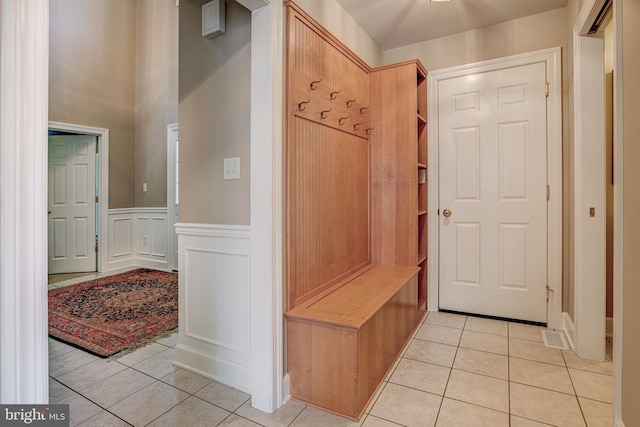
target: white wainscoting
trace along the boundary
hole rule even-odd
[[[176,225],[179,254],[179,326],[179,342],[176,348],[175,365],[207,377],[245,392],[251,393],[251,338],[250,267],[251,235],[249,226],[238,226],[187,224],[180,224]]]
[[[108,214],[109,238],[108,271],[134,266],[152,268],[162,270],[168,270],[168,247],[167,208],[130,208],[128,209],[111,209]]]

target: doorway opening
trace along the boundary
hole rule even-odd
[[[548,271],[537,281],[543,281],[542,296],[543,304],[548,296],[548,303],[542,307],[541,321],[536,318],[527,319],[547,324],[550,328],[560,329],[562,324],[562,219],[562,145],[561,74],[560,47],[431,72],[428,77],[429,121],[429,185],[429,217],[436,219],[429,222],[428,275],[429,311],[438,311],[441,307],[441,288],[442,272],[446,267],[451,271],[452,265],[442,258],[441,243],[443,236],[440,223],[450,220],[442,211],[450,206],[442,205],[441,161],[439,95],[441,86],[447,86],[447,82],[465,76],[488,75],[501,70],[510,78],[508,70],[537,64],[543,68],[547,80],[535,85],[542,90],[542,101],[546,106],[541,121],[546,121],[545,129],[539,139],[546,143],[546,150],[541,151],[542,163],[546,162],[546,172],[542,173],[536,194],[517,188],[503,185],[499,189],[500,199],[517,196],[522,199],[535,196],[547,197],[542,206],[547,215],[546,234],[546,253],[542,252]],[[502,247],[526,247],[529,239],[526,227],[512,227],[508,225],[496,231]],[[499,90],[498,95],[506,103],[517,104],[528,98],[528,85],[514,83]],[[505,285],[525,283],[523,269],[512,267],[517,264],[508,260],[503,263],[502,280]],[[461,109],[474,109],[476,100],[481,101],[475,90],[469,90],[469,96],[462,97],[455,91],[450,93],[454,98],[454,104]],[[473,149],[478,143],[473,134],[476,128],[462,129],[461,135],[470,137],[459,142],[473,148],[468,156],[470,164],[480,159],[480,151]],[[502,126],[501,131],[518,136],[528,127],[520,120],[517,126]],[[467,236],[472,240],[479,235],[478,227],[460,228],[457,238]],[[512,138],[521,142],[514,147],[504,146],[509,149],[519,148],[520,158],[525,158],[527,137]],[[478,269],[473,270],[461,262],[465,269],[454,270],[460,276],[473,278]],[[504,177],[519,173],[510,162],[503,170],[497,169]],[[480,250],[463,252],[460,240],[461,254],[479,259]],[[467,187],[469,193],[481,190],[469,179]],[[465,199],[460,211],[468,210],[470,204]],[[526,183],[529,179],[522,179],[508,183]],[[498,316],[512,318],[517,316],[499,314]],[[470,282],[469,287],[478,286]],[[477,311],[465,309],[460,311]]]
[[[72,171],[65,171],[68,167],[59,167],[59,176],[65,175],[84,176],[91,173],[89,169],[93,167],[95,179],[83,179],[84,185],[91,188],[80,187],[72,190],[86,194],[93,194],[95,199],[86,201],[92,206],[95,225],[87,226],[80,220],[74,227],[84,229],[89,236],[85,235],[83,231],[72,236],[82,236],[79,246],[85,243],[94,242],[88,250],[95,251],[95,262],[92,271],[99,272],[106,271],[108,256],[108,195],[109,129],[91,127],[80,125],[56,122],[49,122],[49,134],[54,136],[63,137],[85,136],[87,141],[94,140],[94,148],[87,148],[96,152],[95,157],[91,156],[93,164],[79,165]],[[84,144],[77,144],[73,149],[80,153],[85,149]],[[86,268],[74,266],[70,270],[87,271]],[[57,248],[59,252],[64,249],[65,243],[61,242]],[[52,241],[49,245],[49,258],[51,259]],[[53,221],[49,221],[48,227],[51,229]],[[53,183],[49,182],[49,194]],[[72,271],[65,271],[65,273],[76,273]],[[64,228],[60,220],[60,228]],[[51,159],[51,151],[48,155]],[[50,176],[53,171],[49,171]],[[79,243],[75,241],[71,244]]]

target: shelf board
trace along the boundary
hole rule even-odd
[[[425,118],[422,115],[418,114],[417,115],[418,123],[421,124],[425,124],[427,123]]]
[[[425,254],[418,254],[418,265],[420,268],[420,264],[427,260],[427,255]]]
[[[426,215],[427,213],[427,211],[425,210],[423,211],[418,211],[418,216]]]
[[[426,164],[422,163],[418,163],[417,165],[418,169],[425,169],[427,168]]]

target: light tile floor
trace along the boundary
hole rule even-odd
[[[176,334],[131,352],[105,360],[50,338],[50,403],[70,403],[71,426],[243,426],[290,427],[359,426],[367,427],[414,426],[461,427],[612,426],[612,361],[599,363],[580,360],[572,352],[544,347],[539,327],[458,315],[432,312],[425,317],[393,367],[358,424],[296,401],[289,402],[271,415],[252,409],[249,395],[172,365]]]

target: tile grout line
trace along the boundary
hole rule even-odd
[[[460,347],[457,345],[454,356],[449,370],[449,374],[447,380],[440,404],[436,417],[434,425],[437,425],[438,420],[440,416],[446,393],[451,377],[454,367],[456,358]],[[463,333],[466,324],[467,318],[466,316],[462,326],[462,330],[458,344],[459,344]]]

